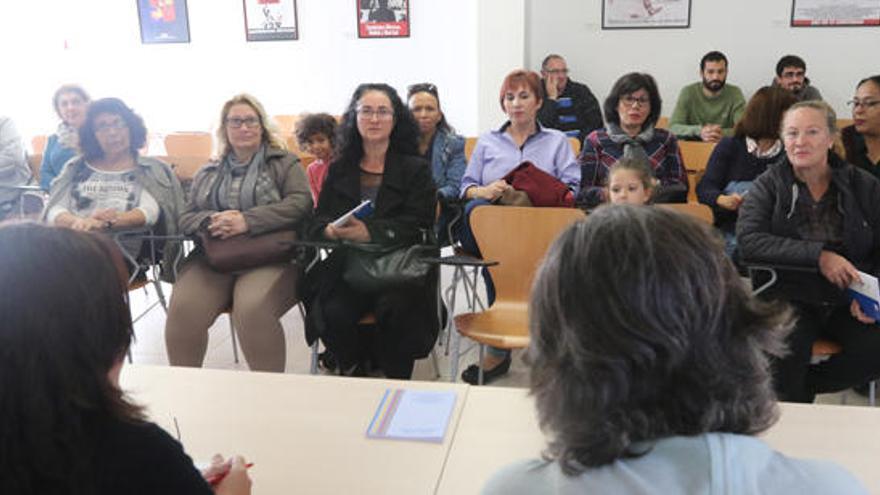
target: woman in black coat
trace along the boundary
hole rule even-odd
[[[385,246],[406,246],[420,243],[432,235],[435,212],[436,194],[429,164],[417,154],[418,129],[410,113],[393,88],[385,84],[361,84],[354,93],[339,129],[337,159],[331,164],[318,201],[315,219],[308,232],[312,239],[378,244]],[[370,361],[391,378],[410,378],[415,359],[426,357],[434,345],[439,327],[437,315],[437,270],[432,268],[423,284],[403,290],[391,290],[375,293],[359,292],[344,280],[345,258],[351,254],[351,248],[339,248],[307,274],[302,294],[307,307],[306,336],[310,345],[318,336],[334,356],[343,374],[356,375],[366,373]],[[360,219],[353,218],[340,227],[331,223],[366,199],[372,200],[374,208],[371,214]],[[376,320],[375,328],[360,327],[357,322],[367,313],[374,313]]]

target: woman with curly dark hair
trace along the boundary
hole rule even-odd
[[[147,131],[142,119],[119,98],[105,98],[94,101],[89,107],[79,133],[80,157],[68,163],[52,183],[45,214],[48,223],[83,231],[97,231],[120,230],[142,227],[154,227],[158,232],[170,235],[177,234],[178,218],[183,209],[183,194],[180,184],[168,165],[156,159],[139,155],[146,142]],[[141,240],[135,239],[123,243],[123,247],[133,256],[137,256],[141,246]],[[167,266],[176,258],[177,249],[171,244],[165,251]]]
[[[412,115],[393,88],[385,84],[361,84],[353,94],[338,132],[335,158],[330,167],[319,197],[314,224],[309,228],[311,238],[373,244],[389,247],[404,247],[419,243],[433,234],[436,194],[429,164],[417,151],[418,128]],[[360,374],[366,371],[366,363],[373,362],[390,378],[410,378],[415,359],[427,356],[434,344],[438,331],[436,286],[437,278],[436,270],[432,270],[424,284],[404,290],[392,289],[371,293],[356,290],[343,277],[349,249],[336,249],[332,255],[310,271],[303,286],[303,297],[307,307],[306,334],[310,345],[318,336],[336,359],[340,370],[346,374]],[[373,201],[373,213],[361,218],[351,218],[341,226],[333,222],[365,200]],[[377,319],[372,332],[358,326],[360,318],[371,311]]]
[[[0,493],[13,495],[154,493],[171,494],[250,494],[250,482],[241,458],[214,465],[206,475],[216,475],[218,469],[229,472],[213,491],[178,442],[153,423],[148,422],[141,407],[131,402],[119,387],[119,375],[134,332],[127,302],[127,277],[121,253],[112,242],[100,236],[34,224],[14,224],[0,228],[0,294],[0,406]]]
[[[628,205],[604,206],[566,231],[553,245],[536,279],[530,309],[532,339],[527,358],[531,368],[531,392],[535,399],[539,421],[550,440],[543,459],[513,465],[495,475],[483,492],[489,494],[543,493],[551,486],[558,493],[866,493],[856,480],[841,468],[826,462],[787,458],[753,436],[769,428],[778,417],[768,360],[785,352],[782,341],[791,325],[790,310],[754,299],[723,251],[721,240],[701,222],[665,209]]]

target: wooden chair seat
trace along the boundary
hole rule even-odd
[[[461,335],[482,344],[505,349],[527,348],[529,342],[528,317],[527,304],[514,302],[506,303],[497,301],[493,306],[484,312],[463,314],[454,317],[456,327]]]

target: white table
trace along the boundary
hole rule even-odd
[[[307,494],[430,494],[435,490],[468,389],[466,385],[369,379],[164,367],[125,366],[120,384],[139,403],[147,406],[150,418],[174,435],[174,420],[176,416],[185,449],[195,461],[207,461],[216,451],[226,455],[239,453],[255,464],[250,470],[256,495]],[[365,433],[386,388],[406,388],[452,390],[457,392],[456,404],[444,444],[367,439]]]

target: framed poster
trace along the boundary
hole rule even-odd
[[[187,6],[186,0],[137,0],[141,39],[143,44],[164,43],[186,43],[190,42]]]
[[[358,34],[360,38],[387,38],[410,37],[409,0],[355,0],[358,14]]]
[[[850,26],[880,26],[880,0],[793,0],[791,22],[791,27],[811,27],[822,26],[827,27]]]
[[[690,22],[691,0],[602,0],[602,29],[628,29],[651,28],[689,28]]]
[[[298,40],[298,26],[296,4],[296,0],[243,0],[246,36],[247,41],[261,41]]]

